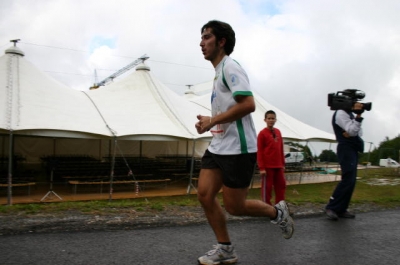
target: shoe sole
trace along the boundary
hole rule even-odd
[[[238,262],[238,259],[236,258],[234,259],[232,259],[221,261],[217,263],[202,263],[202,262],[198,260],[198,264],[205,265],[211,265],[226,264],[234,264]]]
[[[290,235],[286,236],[284,235],[282,236],[286,239],[290,239],[293,235],[295,230],[294,227],[294,222],[292,218],[289,216],[289,218],[291,218],[291,231]]]
[[[284,235],[282,236],[286,239],[290,239],[293,236],[295,228],[294,230],[294,223],[293,219],[290,214],[290,209],[286,202],[285,203],[287,210],[288,214],[287,218],[288,222],[286,223],[291,224],[291,231],[290,235],[286,236]]]

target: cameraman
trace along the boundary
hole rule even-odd
[[[334,191],[326,207],[326,213],[329,219],[334,220],[338,220],[339,218],[355,218],[355,215],[348,211],[348,207],[355,187],[357,174],[358,154],[360,151],[362,154],[364,147],[364,143],[360,136],[362,136],[362,130],[361,126],[363,119],[360,115],[364,112],[363,103],[355,102],[351,110],[338,109],[333,115],[332,124],[338,145],[337,146],[337,153],[338,159],[341,169],[341,179]],[[355,117],[353,111],[356,115]]]

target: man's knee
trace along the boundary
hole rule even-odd
[[[205,190],[203,191],[199,190],[197,194],[197,196],[198,200],[203,207],[211,207],[214,205],[216,198],[213,194]]]
[[[202,204],[206,202],[207,201],[207,197],[205,192],[202,192],[198,191],[197,195],[198,201]]]

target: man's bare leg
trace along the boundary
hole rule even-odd
[[[223,185],[222,182],[222,171],[219,169],[202,169],[200,173],[198,184],[198,198],[203,208],[208,221],[216,236],[217,242],[230,242],[230,239],[226,224],[226,215],[217,198],[217,195]]]
[[[233,215],[239,216],[243,215],[250,216],[260,216],[268,217],[272,219],[276,219],[277,213],[276,208],[260,200],[254,200],[246,199],[248,192],[248,188],[240,188],[242,189],[236,188],[236,189],[223,186],[223,194],[224,206],[227,212]]]

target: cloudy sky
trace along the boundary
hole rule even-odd
[[[398,17],[400,10],[400,1],[396,0],[218,0],[149,0],[145,1],[119,0],[108,1],[104,0],[0,0],[0,51],[11,47],[10,39],[22,39],[18,45],[25,53],[25,58],[60,82],[78,90],[87,90],[96,80],[100,81],[146,53],[150,58],[147,62],[155,76],[178,94],[183,94],[188,85],[194,85],[212,80],[214,73],[211,64],[203,59],[199,45],[201,26],[210,20],[217,19],[230,23],[236,32],[237,44],[231,56],[247,70],[253,88],[266,100],[288,114],[308,124],[328,132],[332,132],[330,121],[333,113],[327,106],[327,94],[350,88],[361,89],[367,94],[363,102],[373,102],[373,110],[364,114],[364,141],[373,143],[372,148],[388,137],[392,139],[400,134],[400,25]]]

